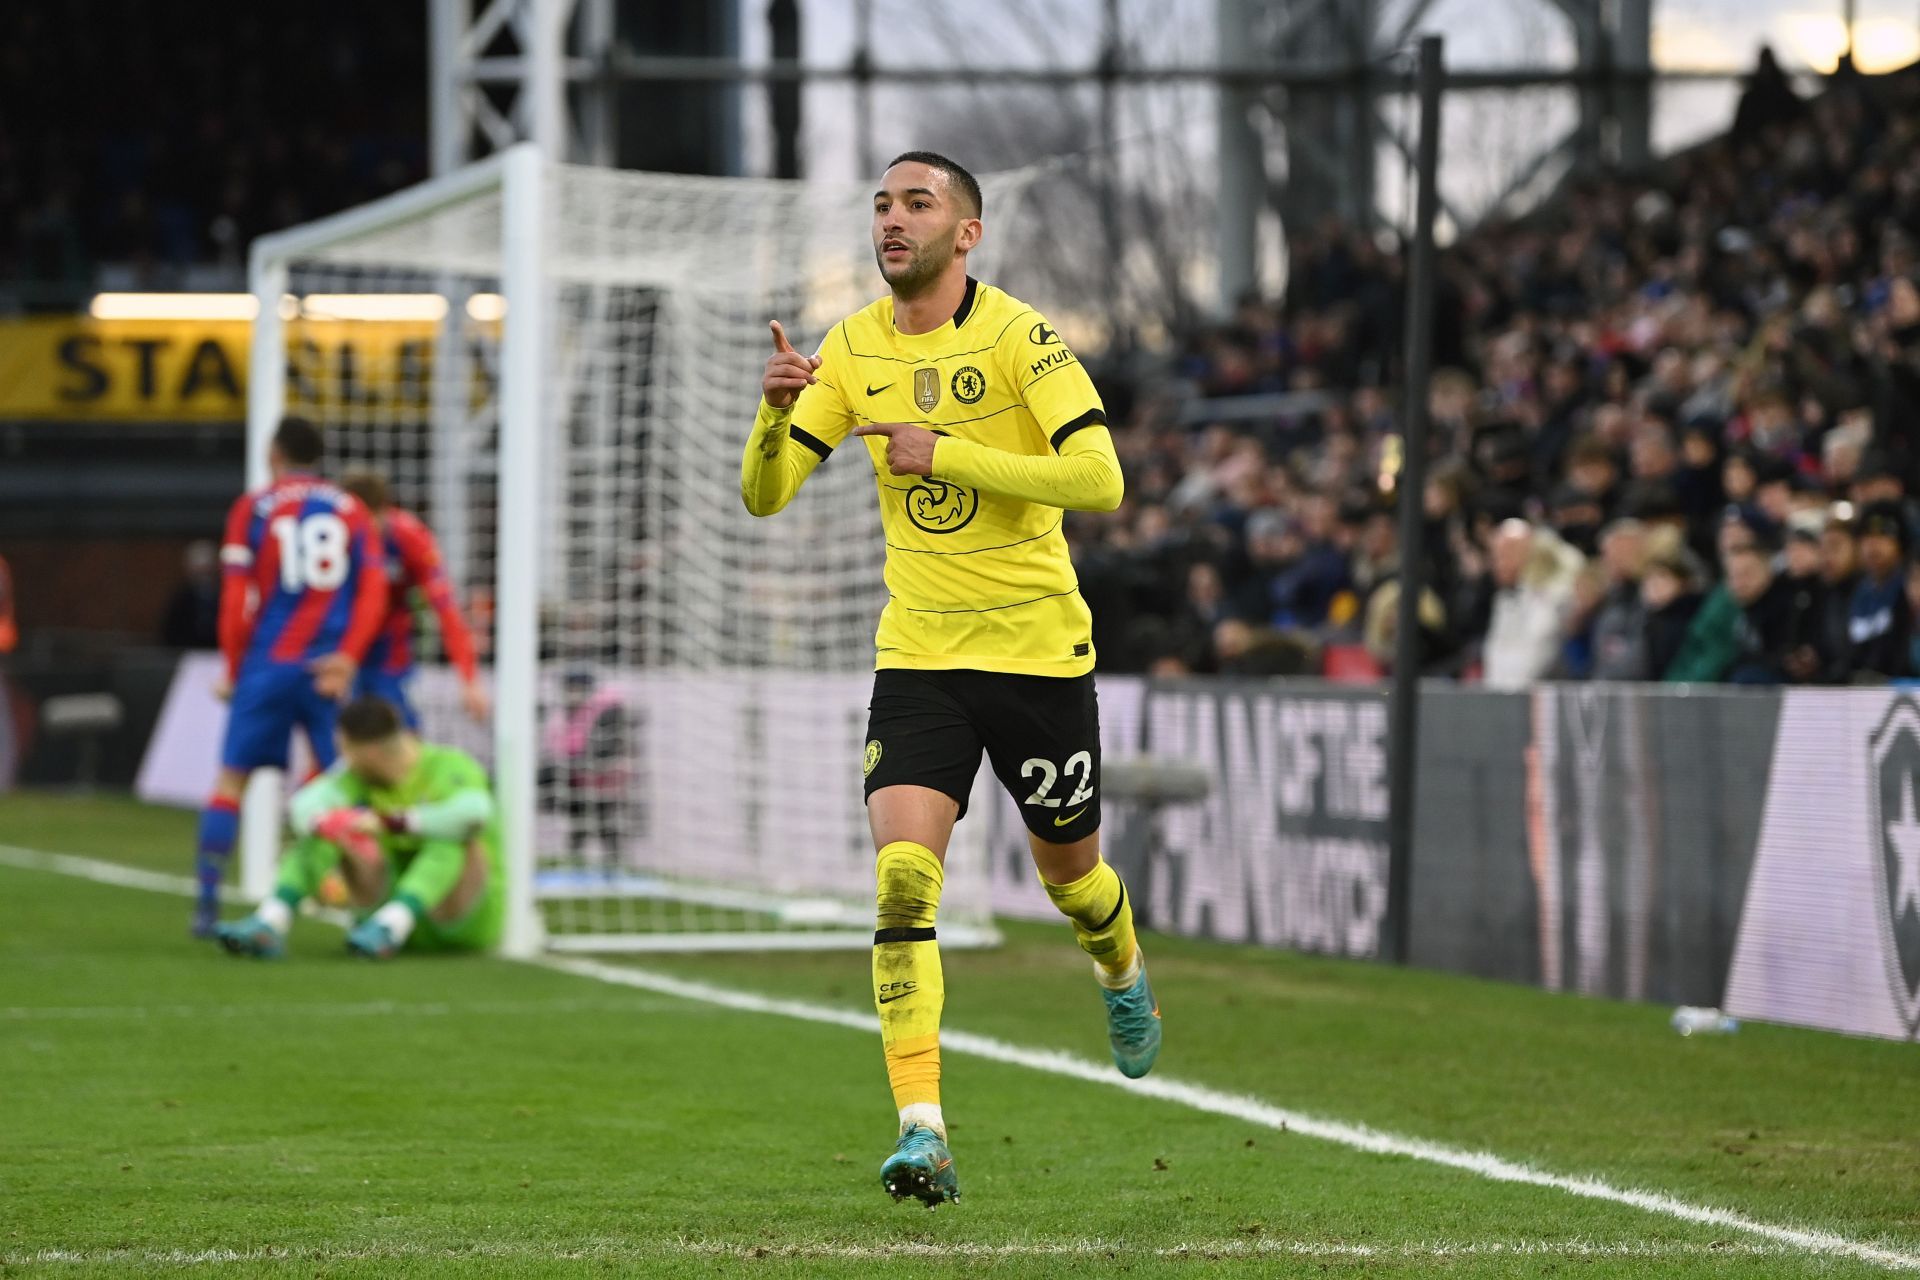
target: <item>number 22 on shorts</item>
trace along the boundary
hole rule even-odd
[[[1091,753],[1083,750],[1070,756],[1059,769],[1046,759],[1036,757],[1026,760],[1020,768],[1023,779],[1039,775],[1039,784],[1023,803],[1051,808],[1078,806],[1091,800],[1094,793]],[[1051,794],[1062,773],[1077,782],[1073,792],[1064,800]]]

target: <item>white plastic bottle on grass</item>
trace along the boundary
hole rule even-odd
[[[1731,1034],[1740,1029],[1738,1020],[1713,1007],[1681,1006],[1675,1010],[1669,1023],[1681,1036]]]

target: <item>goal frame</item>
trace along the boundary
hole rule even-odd
[[[402,268],[430,278],[444,271],[437,289],[452,302],[436,333],[430,430],[436,432],[436,470],[461,457],[458,433],[438,436],[460,394],[452,370],[461,352],[457,295],[474,276],[494,281],[504,303],[498,350],[499,378],[492,403],[497,441],[493,564],[492,751],[506,878],[506,918],[501,953],[520,959],[542,954],[854,949],[871,945],[870,881],[858,896],[837,890],[759,890],[753,885],[679,883],[673,875],[627,877],[632,898],[770,918],[772,925],[576,933],[547,912],[550,893],[539,806],[541,654],[540,623],[543,576],[552,570],[543,553],[553,479],[564,474],[565,462],[552,456],[555,439],[567,428],[551,385],[566,337],[565,291],[571,280],[561,196],[573,167],[552,165],[537,144],[523,142],[465,168],[318,221],[261,237],[250,246],[249,287],[255,300],[247,410],[247,481],[251,488],[267,483],[267,448],[289,402],[286,299],[303,272],[336,256],[351,261],[354,246],[478,200],[499,201],[498,240],[472,238],[466,257],[442,261],[421,249],[422,260]],[[240,880],[243,893],[255,899],[271,892],[281,850],[286,779],[279,770],[261,769],[251,779],[242,811]],[[976,830],[981,868],[979,915],[957,912],[941,929],[947,946],[990,948],[1002,940],[992,920],[984,835]],[[452,473],[430,476],[436,494]]]
[[[520,143],[454,172],[315,222],[260,237],[249,248],[249,288],[255,299],[247,406],[247,484],[254,489],[268,482],[267,448],[286,407],[285,328],[280,309],[294,260],[496,190],[501,194],[500,291],[505,303],[500,353],[499,530],[495,572],[493,747],[508,899],[501,952],[522,959],[540,953],[545,941],[534,889],[535,858],[538,646],[538,525],[542,480],[542,380],[552,305],[545,270],[547,181],[544,156],[534,143]],[[251,898],[270,893],[280,850],[284,780],[278,770],[261,769],[251,779],[243,808],[240,888]]]

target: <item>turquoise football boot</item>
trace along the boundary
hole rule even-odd
[[[217,923],[213,930],[213,936],[230,954],[261,959],[278,959],[285,955],[285,938],[270,925],[255,915],[250,915],[241,920]]]
[[[1123,1075],[1131,1079],[1143,1077],[1152,1069],[1161,1047],[1162,1033],[1159,1007],[1150,989],[1143,961],[1138,976],[1132,986],[1120,992],[1101,986],[1101,991],[1108,1013],[1110,1047],[1115,1064]]]
[[[959,1194],[951,1153],[942,1139],[929,1128],[922,1125],[912,1125],[898,1139],[895,1152],[883,1163],[880,1174],[883,1187],[897,1202],[910,1196],[920,1200],[931,1210],[946,1200],[957,1203]]]
[[[378,920],[370,917],[356,925],[346,936],[346,946],[351,953],[369,959],[390,959],[400,950],[399,945],[386,925]]]

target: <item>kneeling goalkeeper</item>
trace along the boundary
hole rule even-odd
[[[331,871],[339,870],[360,920],[346,937],[349,951],[371,958],[389,958],[401,950],[479,950],[497,945],[504,923],[504,877],[495,807],[484,770],[471,756],[454,748],[425,743],[406,728],[395,706],[377,697],[361,697],[343,709],[336,724],[341,757],[334,767],[295,793],[289,816],[297,841],[283,860],[277,889],[247,918],[218,926],[215,937],[235,955],[282,956],[294,912]]]

